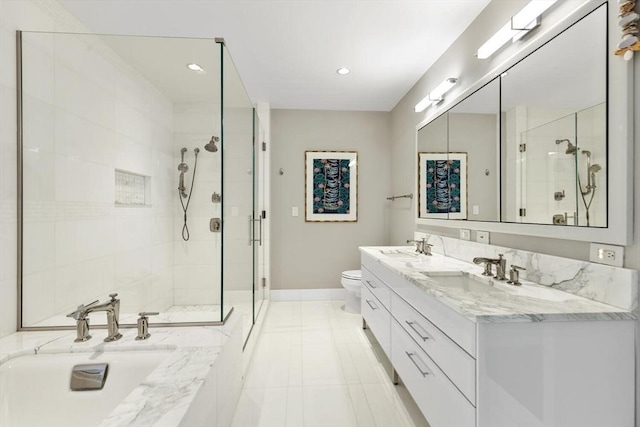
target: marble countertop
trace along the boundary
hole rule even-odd
[[[500,322],[576,321],[589,320],[633,320],[638,318],[634,312],[525,280],[521,279],[522,286],[514,286],[487,276],[481,276],[484,267],[439,254],[428,256],[416,254],[412,247],[360,247],[360,251],[422,289],[463,316],[477,323]]]
[[[120,329],[123,337],[116,342],[104,343],[100,337],[107,331],[100,328],[92,331],[93,339],[79,343],[74,343],[75,331],[18,332],[0,339],[0,364],[12,358],[28,354],[63,353],[159,350],[170,350],[171,352],[109,415],[99,427],[120,427],[138,425],[147,425],[178,426],[214,364],[224,345],[230,337],[233,326],[236,322],[231,321],[223,326],[152,328],[150,339],[143,341],[136,341],[137,329]]]

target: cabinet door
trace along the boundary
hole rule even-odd
[[[361,293],[361,313],[369,328],[373,333],[380,345],[389,359],[391,359],[391,350],[390,325],[391,315],[378,299],[367,288],[363,287]]]
[[[458,345],[406,302],[396,295],[392,294],[391,312],[392,316],[431,359],[435,362],[472,404],[476,404],[476,361]]]
[[[362,267],[361,271],[362,273],[362,285],[375,295],[382,304],[388,310],[390,310],[390,304],[391,292],[388,286],[381,280],[365,267]]]
[[[392,363],[397,372],[431,427],[475,427],[475,408],[471,404],[429,357],[412,339],[396,321],[391,320],[392,350]]]

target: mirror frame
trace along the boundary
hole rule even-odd
[[[608,92],[607,102],[608,108],[608,124],[607,135],[608,165],[619,165],[619,167],[608,168],[608,182],[607,227],[598,228],[481,221],[430,219],[419,218],[417,206],[414,202],[414,217],[416,225],[477,230],[501,233],[543,237],[559,239],[627,245],[632,242],[633,222],[633,107],[633,82],[634,68],[633,61],[626,61],[613,55],[619,38],[617,19],[617,6],[614,1],[589,0],[553,24],[544,32],[541,27],[524,46],[460,93],[447,99],[416,126],[415,137],[415,154],[414,165],[417,165],[418,130],[456,105],[492,80],[593,11],[605,3],[607,8],[607,70]],[[418,181],[416,177],[413,190],[418,194]]]

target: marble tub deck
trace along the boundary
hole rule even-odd
[[[477,265],[437,253],[430,257],[415,254],[412,247],[360,247],[361,253],[380,263],[465,317],[477,323],[496,322],[582,321],[587,320],[636,320],[638,315],[633,311],[590,299],[548,286],[544,286],[522,278],[522,286],[515,286],[481,275],[482,266]],[[456,287],[440,284],[437,276],[468,276],[480,284],[470,289],[463,286]]]
[[[155,328],[150,331],[152,335],[147,341],[135,341],[136,329],[122,329],[123,338],[115,342],[105,344],[98,336],[84,343],[74,343],[75,331],[18,332],[0,339],[0,363],[15,357],[29,354],[127,351],[172,350],[169,356],[118,405],[100,425],[100,427],[122,427],[132,425],[149,425],[178,426],[222,351],[224,346],[241,325],[240,316],[231,316],[224,326]]]

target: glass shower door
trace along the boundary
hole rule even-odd
[[[260,122],[258,115],[255,115],[254,158],[254,255],[254,302],[253,321],[255,322],[259,313],[265,298],[266,280],[266,241],[268,229],[267,224],[268,219],[265,207],[265,180],[266,176],[265,159],[265,150],[266,150],[264,129]]]
[[[253,322],[254,264],[254,177],[255,173],[254,160],[254,109],[227,48],[223,43],[222,54],[222,175],[223,233],[222,256],[223,309],[225,317],[233,310],[235,316],[242,316],[244,341],[249,337]]]
[[[577,199],[576,160],[576,132],[575,115],[571,114],[525,131],[521,136],[520,154],[521,158],[521,175],[522,181],[520,206],[521,210],[520,221],[526,223],[543,223],[561,225],[578,225]]]

